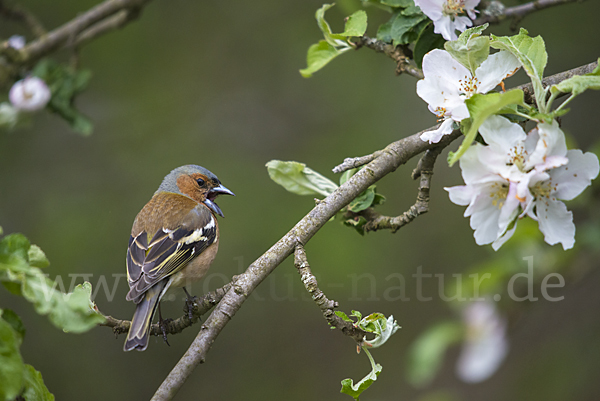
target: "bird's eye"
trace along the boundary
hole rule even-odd
[[[202,187],[205,185],[205,180],[201,178],[199,178],[196,180],[199,186]]]

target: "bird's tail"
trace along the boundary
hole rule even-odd
[[[161,298],[165,291],[168,280],[163,280],[146,291],[143,298],[136,308],[127,337],[124,347],[124,351],[129,351],[136,349],[139,351],[143,351],[147,348],[149,340],[149,331],[153,316]]]

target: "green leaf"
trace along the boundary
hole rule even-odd
[[[81,134],[88,135],[92,133],[93,129],[93,125],[90,120],[75,108],[74,103],[75,97],[80,93],[86,89],[91,77],[91,71],[87,70],[76,70],[69,66],[61,64],[49,59],[46,59],[39,62],[32,71],[32,74],[44,80],[53,94],[47,108],[59,115],[71,124],[72,129]]]
[[[341,393],[349,395],[356,400],[359,400],[361,393],[368,389],[377,378],[382,370],[382,366],[378,364],[375,364],[373,359],[368,350],[363,346],[364,353],[368,356],[371,363],[372,369],[370,373],[368,374],[361,380],[355,384],[354,384],[352,379],[348,378],[341,381],[342,386]]]
[[[520,61],[524,69],[531,80],[538,108],[543,113],[547,112],[546,107],[545,91],[542,82],[543,74],[547,61],[547,55],[544,42],[541,36],[533,38],[530,37],[527,30],[521,28],[519,34],[511,37],[498,37],[491,34],[491,39],[490,46],[496,49],[509,51]]]
[[[20,393],[24,382],[23,374],[24,366],[19,349],[21,341],[18,334],[9,323],[0,317],[0,400],[14,400]]]
[[[422,68],[422,61],[425,54],[434,49],[443,48],[446,42],[442,36],[438,34],[434,33],[434,29],[433,24],[428,22],[425,28],[421,31],[419,36],[415,44],[413,52],[413,57],[418,67],[418,68]]]
[[[450,167],[457,162],[464,153],[469,148],[476,136],[479,128],[488,117],[495,114],[509,105],[515,104],[520,105],[524,104],[523,91],[519,89],[515,89],[502,93],[474,94],[465,101],[471,117],[472,122],[459,149],[455,153],[450,152],[448,159]]]
[[[44,252],[36,245],[31,245],[28,251],[28,260],[30,265],[36,267],[40,268],[44,268],[49,266],[49,262]]]
[[[13,329],[18,336],[19,340],[19,345],[25,336],[26,330],[19,316],[13,311],[9,309],[3,309],[5,310],[0,309],[0,318],[7,322]]]
[[[335,311],[334,313],[343,320],[345,321],[354,323],[354,321],[347,316],[344,312],[340,311]]]
[[[456,60],[467,68],[474,76],[476,70],[489,55],[490,39],[486,36],[481,36],[481,32],[488,27],[488,23],[481,26],[468,29],[463,32],[456,41],[450,41],[445,43],[444,47]]]
[[[348,37],[358,37],[363,36],[366,31],[367,27],[367,13],[363,10],[359,10],[349,16],[345,24],[345,28],[344,32],[339,34]]]
[[[374,198],[371,206],[375,206],[384,204],[386,200],[386,198],[384,195],[377,193],[375,193],[375,197]]]
[[[378,39],[388,43],[393,43],[394,47],[401,44],[407,44],[417,39],[418,34],[429,21],[426,21],[427,17],[423,14],[410,15],[408,16],[402,14],[402,11],[395,13],[389,21],[381,25],[378,31],[377,36]],[[424,25],[420,25],[423,21]]]
[[[444,354],[448,347],[460,341],[463,336],[463,328],[459,322],[443,322],[435,325],[423,333],[411,346],[409,350],[407,377],[408,381],[413,385],[417,387],[421,387],[425,386],[433,380],[443,361]]]
[[[354,169],[350,169],[343,172],[340,178],[340,186],[344,184],[346,182],[355,174],[360,170],[357,168],[352,168]]]
[[[310,78],[314,73],[322,68],[339,55],[351,49],[350,47],[342,49],[341,50],[334,47],[324,40],[310,46],[307,53],[307,67],[300,70],[300,74],[305,78]]]
[[[358,318],[359,320],[362,319],[362,315],[361,312],[355,310],[351,310],[351,316]]]
[[[266,165],[270,178],[290,192],[301,195],[320,195],[327,196],[334,192],[339,187],[335,183],[301,163],[292,161],[287,161],[271,160]]]
[[[352,201],[350,203],[348,206],[348,210],[352,212],[357,213],[366,209],[371,206],[375,198],[375,185],[373,185],[368,188]]]
[[[391,314],[390,316],[386,321],[385,316],[379,318],[374,321],[375,329],[373,332],[377,336],[373,339],[368,341],[369,346],[372,348],[376,348],[381,346],[386,343],[389,338],[398,330],[401,328],[397,323]]]
[[[32,365],[25,364],[24,369],[24,388],[22,396],[27,401],[54,401],[55,397],[49,391],[44,383],[41,373],[31,366]]]
[[[332,34],[332,30],[327,22],[324,17],[325,12],[334,6],[336,4],[323,4],[323,6],[316,11],[315,15],[318,25],[324,36],[326,40]]]
[[[576,96],[582,93],[588,89],[600,90],[600,65],[595,68],[593,72],[584,75],[574,76],[559,83],[559,84],[551,86],[551,92],[556,93],[560,92],[567,93],[571,93]]]
[[[32,303],[39,314],[47,315],[52,323],[63,330],[78,333],[86,331],[104,321],[103,316],[96,312],[94,304],[91,300],[91,285],[87,283],[77,286],[72,293],[66,294],[56,290],[58,284],[50,279],[38,268],[29,264],[29,254],[35,255],[34,262],[40,263],[40,251],[32,251],[28,240],[20,234],[13,234],[3,238],[0,242],[0,279],[13,293],[17,293],[16,286],[20,287],[18,293]]]

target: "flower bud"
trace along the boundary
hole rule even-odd
[[[30,112],[39,110],[45,107],[51,97],[51,93],[48,87],[44,81],[37,77],[31,76],[16,82],[12,87],[9,93],[9,99],[15,108],[21,111],[28,111]]]

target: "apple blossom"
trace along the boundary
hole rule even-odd
[[[45,107],[51,97],[51,91],[43,80],[34,76],[29,76],[15,83],[9,91],[9,99],[15,108],[21,111],[26,111],[30,112],[39,110]]]
[[[573,246],[575,229],[572,214],[560,200],[571,200],[582,192],[598,174],[600,169],[597,156],[591,153],[583,153],[579,150],[567,150],[564,134],[555,121],[548,123],[541,122],[526,135],[519,125],[499,116],[490,116],[480,128],[480,133],[487,145],[476,143],[469,148],[460,160],[461,171],[466,185],[446,188],[453,203],[466,206],[465,217],[470,216],[476,244],[491,244],[496,251],[515,232],[517,219],[527,215],[538,221],[546,242],[552,245],[561,243],[566,250]]]
[[[475,7],[479,4],[480,0],[415,0],[414,3],[421,9],[423,13],[433,21],[434,25],[434,33],[438,33],[442,35],[445,40],[457,40],[456,30],[462,32],[473,25],[472,19],[475,19],[476,15]],[[463,14],[467,13],[468,17]]]
[[[428,103],[429,110],[435,114],[442,123],[438,129],[426,132],[421,135],[421,139],[430,143],[437,143],[443,136],[451,133],[453,129],[453,122],[458,122],[470,116],[465,101],[475,93],[487,93],[501,83],[504,79],[513,75],[520,67],[520,63],[513,55],[506,51],[501,51],[491,55],[476,69],[474,74],[456,60],[445,50],[435,49],[426,54],[423,60],[423,69],[424,79],[417,82],[417,94]]]
[[[579,149],[567,151],[568,164],[559,167],[546,172],[538,172],[531,177],[529,183],[530,192],[522,206],[528,215],[538,221],[540,230],[544,235],[544,240],[552,246],[560,242],[565,250],[573,247],[574,243],[575,226],[573,222],[572,212],[567,210],[566,205],[560,200],[571,200],[578,196],[599,174],[600,168],[598,157],[590,152],[584,153]]]

